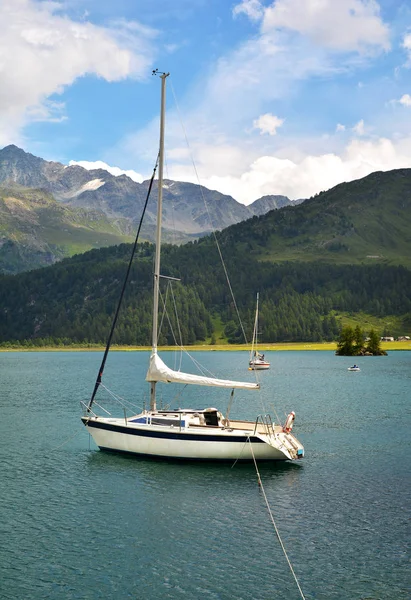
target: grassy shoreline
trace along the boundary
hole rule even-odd
[[[337,342],[312,343],[300,342],[293,343],[282,343],[264,344],[259,347],[259,352],[286,351],[335,351],[337,347]],[[69,346],[31,347],[7,347],[0,348],[0,352],[14,352],[18,351],[31,352],[52,352],[71,351],[100,352],[104,351],[105,347],[100,345],[80,346],[82,345],[73,345]],[[251,347],[244,345],[224,344],[208,345],[196,345],[185,347],[188,352],[204,351],[240,351],[249,352]],[[381,348],[387,352],[391,351],[406,350],[411,351],[411,341],[392,342],[381,342]],[[111,351],[149,352],[152,348],[145,346],[122,346],[112,345]],[[171,351],[176,350],[176,346],[166,346],[158,349],[165,351]]]

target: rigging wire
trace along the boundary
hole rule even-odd
[[[137,410],[142,410],[142,409],[139,405],[132,403],[132,402],[125,399],[117,394],[113,392],[102,383],[101,382],[101,387],[108,392],[108,393],[112,398],[115,401],[119,404],[124,408],[136,409]],[[109,414],[106,410],[95,401],[94,403],[98,405],[103,410]]]
[[[160,335],[162,328],[164,317],[167,316],[167,320],[169,324],[171,334],[173,338],[175,346],[179,348],[180,352],[179,365],[178,370],[180,370],[182,365],[182,358],[183,348],[182,333],[180,325],[174,292],[172,282],[168,281],[166,289],[165,299],[159,289],[160,298],[162,299],[163,309],[162,316],[159,328],[159,335]],[[178,332],[179,342],[177,339],[171,320],[170,316],[167,309],[167,304],[169,293],[170,293],[174,310],[174,315],[176,322]],[[177,362],[175,359],[175,368],[177,368],[176,363]]]
[[[181,346],[177,341],[176,335],[173,327],[169,313],[167,309],[166,304],[168,297],[168,292],[169,286],[167,286],[165,298],[164,297],[160,289],[159,291],[159,295],[163,305],[163,313],[161,323],[162,326],[164,319],[164,317],[166,317],[169,325],[171,335],[172,335],[174,342],[176,346],[181,348]],[[158,330],[161,331],[161,329]]]
[[[174,330],[173,325],[171,321],[169,313],[166,306],[167,294],[165,300],[160,290],[160,298],[162,302],[163,306],[163,312],[162,323],[165,316],[166,317],[169,325],[170,331],[174,340],[175,346],[179,348],[181,352],[180,357],[180,364],[179,369],[181,369],[182,363],[182,353],[189,357],[198,370],[203,376],[207,376],[215,378],[217,376],[201,364],[198,360],[194,358],[182,344],[182,335],[179,321],[177,308],[175,302],[172,285],[170,283],[171,294],[173,298],[179,334],[180,340],[180,344],[177,340],[176,334]]]
[[[174,312],[176,320],[179,337],[180,343],[180,348],[184,347],[183,346],[183,342],[182,333],[180,325],[180,321],[178,316],[178,312],[173,287],[171,281],[170,283],[170,287],[171,295],[173,302]],[[182,351],[180,354],[180,364],[179,368],[181,368],[182,364]]]
[[[250,449],[252,454],[253,460],[257,475],[258,484],[262,492],[267,509],[272,523],[277,537],[289,567],[299,591],[301,598],[305,600],[305,597],[302,590],[292,565],[287,553],[283,542],[273,516],[265,491],[258,468],[251,442],[250,437],[247,437],[250,444]]]
[[[177,100],[171,77],[170,78],[170,84],[178,116],[190,157],[200,190],[201,195],[207,214],[209,222],[212,227],[212,233],[219,255],[234,306],[243,336],[244,341],[248,346],[248,341],[233,290],[226,265],[221,250],[212,221],[208,205],[204,195],[203,187],[201,184],[197,169],[191,149],[186,131]],[[185,349],[186,353],[201,372],[203,368]],[[266,412],[266,408],[260,387],[260,399],[264,412]],[[254,369],[254,376],[256,383],[260,383],[258,371]]]
[[[101,383],[105,365],[111,344],[112,338],[116,325],[129,276],[133,259],[135,254],[140,233],[152,187],[159,160],[159,153],[156,162],[153,171],[146,197],[135,240],[132,251],[120,296],[115,315],[113,320],[112,325],[107,342],[106,347],[95,384],[92,395],[87,407],[87,411],[89,413],[97,392]]]
[[[280,424],[283,422],[280,418],[275,407],[273,403],[272,402],[269,406],[272,411],[274,414],[277,421],[276,422]],[[284,417],[282,418],[286,418],[287,416],[287,414],[285,410],[284,413]]]
[[[167,314],[168,321],[169,320],[166,309],[166,305],[168,297],[169,286],[169,282],[168,282],[165,293],[165,299],[164,299],[160,289],[159,290],[159,294],[161,298],[163,304],[163,308],[161,318],[159,323],[158,332],[158,336],[159,338],[163,327],[164,318]]]
[[[171,207],[172,223],[172,229],[173,245],[177,245],[177,233],[175,222],[175,211],[174,196],[172,195]],[[167,179],[170,180],[170,177],[169,173],[167,159],[165,155],[165,168],[167,176]],[[164,189],[164,184],[163,187]]]
[[[196,165],[193,156],[184,125],[179,108],[175,92],[170,77],[170,84],[181,126],[182,128],[186,144],[189,151],[191,160],[200,189],[201,196],[207,213],[210,225],[213,227],[212,232],[220,258],[235,309],[245,342],[248,346],[247,338],[234,295],[229,276],[221,250],[214,228],[208,206],[204,196],[203,187],[201,184]]]

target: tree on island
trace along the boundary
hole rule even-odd
[[[380,338],[377,332],[372,328],[369,333],[366,349],[366,352],[373,355],[387,355],[387,352],[381,349]]]
[[[354,331],[351,326],[347,326],[343,327],[341,332],[340,337],[337,343],[337,348],[336,355],[349,356],[355,356],[354,347]]]
[[[345,356],[363,356],[388,355],[385,351],[381,349],[380,338],[377,332],[373,329],[370,330],[367,340],[365,341],[364,331],[357,325],[355,329],[349,326],[343,327],[337,345],[336,355]]]
[[[353,346],[355,354],[356,355],[360,354],[362,349],[364,345],[364,341],[365,337],[364,332],[360,327],[361,326],[357,325],[354,330],[354,346]]]

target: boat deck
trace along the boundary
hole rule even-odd
[[[248,429],[254,431],[255,427],[255,422],[248,421],[244,421],[230,420],[230,428],[235,429],[247,430]],[[257,425],[257,432],[262,433],[266,433],[266,425],[260,422]],[[283,431],[282,425],[274,425],[274,432],[279,433]]]
[[[255,422],[248,421],[244,421],[230,420],[229,429],[245,431],[255,432]],[[267,434],[267,429],[264,423],[258,422],[256,431],[259,433],[264,434]],[[220,426],[213,426],[201,424],[190,424],[190,428],[194,427],[197,428],[206,428],[215,427],[216,429],[220,429]],[[274,425],[274,432],[279,433],[283,432],[283,427],[280,425]]]

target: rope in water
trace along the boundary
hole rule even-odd
[[[69,442],[71,441],[85,431],[85,429],[82,429],[79,431],[74,435],[69,438],[61,444],[53,448],[52,447],[52,451],[58,450],[59,449]]]
[[[255,468],[257,474],[258,484],[262,492],[267,509],[272,523],[277,537],[280,543],[283,552],[289,566],[291,572],[298,588],[301,598],[305,600],[305,597],[302,590],[292,565],[287,553],[276,524],[268,501],[261,478],[253,450],[250,438],[248,438]]]

